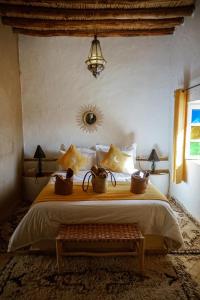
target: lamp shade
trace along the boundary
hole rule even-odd
[[[39,159],[43,158],[47,157],[46,156],[42,149],[40,145],[38,145],[35,152],[34,157],[35,158]]]
[[[160,161],[160,160],[155,149],[152,149],[152,150],[148,159],[148,161]]]

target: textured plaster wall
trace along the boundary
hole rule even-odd
[[[98,79],[93,78],[84,63],[89,51],[91,39],[87,38],[61,37],[47,38],[20,36],[19,42],[22,94],[24,142],[25,156],[33,156],[36,147],[39,143],[49,156],[55,154],[63,143],[67,145],[74,143],[78,145],[91,146],[97,143],[107,143],[126,144],[134,140],[138,145],[137,154],[147,156],[156,144],[162,156],[171,155],[172,151],[173,113],[173,94],[175,89],[188,86],[200,82],[200,37],[199,33],[200,23],[200,5],[198,1],[194,17],[185,18],[185,24],[177,29],[175,35],[167,37],[111,38],[100,38],[104,56],[107,61],[106,68]],[[200,219],[200,203],[199,199],[200,191],[199,179],[200,175],[200,166],[193,162],[188,162],[188,182],[178,185],[171,185],[171,193],[185,205],[196,217]],[[77,125],[76,118],[81,106],[93,103],[100,108],[104,115],[103,125],[97,132],[90,134],[84,133]],[[197,89],[191,96],[190,100],[196,100],[199,96]]]
[[[200,2],[196,2],[196,9],[193,18],[186,18],[185,24],[177,30],[175,37],[176,37],[176,42],[173,49],[174,64],[173,83],[174,89],[179,87],[179,88],[192,86],[196,84],[200,83],[200,36],[199,32],[200,24]],[[179,199],[190,212],[200,221],[200,162],[188,160],[186,165],[187,167],[187,182],[179,184],[171,184],[171,193],[175,198]],[[200,100],[200,87],[191,90],[189,100],[191,101],[196,100]],[[173,109],[173,98],[172,100],[172,111]],[[173,124],[173,119],[170,123]],[[173,116],[173,112],[171,115]]]
[[[134,140],[138,145],[138,155],[149,155],[153,146],[157,145],[162,155],[168,155],[169,143],[170,107],[169,103],[171,75],[171,59],[170,50],[174,37],[128,38],[100,38],[102,48],[107,64],[105,69],[98,79],[95,79],[87,69],[84,62],[88,54],[91,42],[91,38],[57,37],[48,38],[20,36],[19,40],[22,93],[24,142],[25,156],[33,156],[37,144],[41,145],[46,152],[56,152],[62,143],[67,145],[72,144],[93,146],[97,143],[105,143],[126,144]],[[103,124],[97,132],[88,134],[82,131],[77,124],[76,118],[81,106],[89,104],[98,105],[104,116]]]
[[[22,149],[23,145],[22,140],[22,121],[21,110],[20,87],[19,75],[18,52],[18,47],[17,36],[13,34],[11,30],[0,24],[0,175],[0,219],[4,218],[11,208],[15,206],[20,197],[21,189],[21,165]]]

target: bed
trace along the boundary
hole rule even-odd
[[[154,199],[149,199],[145,201],[135,199],[135,200],[120,199],[116,200],[96,200],[95,198],[88,201],[58,201],[48,201],[36,203],[32,205],[27,213],[21,221],[12,235],[9,242],[8,248],[8,252],[17,251],[25,247],[29,247],[32,249],[46,250],[55,248],[55,239],[60,224],[103,223],[138,223],[142,232],[146,238],[146,250],[171,250],[176,249],[182,246],[183,242],[178,223],[175,215],[169,203],[168,202]],[[117,182],[130,182],[130,175],[119,173],[114,173]],[[85,171],[80,171],[77,176],[74,176],[74,182],[81,185]],[[51,178],[49,184],[53,187],[55,178]],[[55,174],[64,175],[62,171]]]

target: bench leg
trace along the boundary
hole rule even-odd
[[[61,271],[61,262],[62,258],[61,260],[62,252],[62,242],[60,240],[56,240],[56,248],[57,264],[59,274]]]
[[[144,254],[145,246],[145,242],[144,238],[142,239],[140,239],[139,244],[139,248],[138,250],[139,254],[138,252],[139,258],[139,268],[142,275],[144,274]]]

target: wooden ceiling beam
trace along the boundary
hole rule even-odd
[[[15,33],[33,36],[49,37],[54,36],[64,36],[89,37],[93,37],[95,32],[91,31],[79,30],[74,31],[64,30],[41,30],[43,31],[37,30],[33,30],[17,28],[12,28]],[[174,32],[174,28],[157,28],[159,29],[145,30],[129,30],[125,31],[117,30],[110,31],[98,32],[98,37],[124,37],[145,36],[153,36],[166,35],[173,34]]]
[[[136,19],[169,18],[180,17],[184,16],[188,16],[192,14],[194,10],[194,5],[177,7],[171,8],[161,8],[139,9],[103,9],[105,10],[98,9],[94,10],[90,9],[85,10],[75,9],[56,8],[52,8],[40,7],[42,8],[35,7],[11,5],[6,5],[2,4],[0,7],[0,15],[6,17],[32,18],[38,19],[61,20],[90,20],[113,19]]]
[[[116,0],[97,1],[91,0],[87,0],[83,1],[79,0],[61,0],[57,1],[51,0],[28,0],[30,1],[24,0],[0,0],[0,4],[21,5],[43,7],[65,8],[72,9],[100,9],[113,8],[122,9],[141,8],[164,7],[169,7],[186,6],[194,4],[194,0],[151,0],[120,0],[122,1]]]
[[[95,20],[73,21],[64,21],[48,20],[28,19],[22,18],[2,17],[2,23],[14,27],[27,29],[44,30],[87,30],[100,31],[117,29],[120,30],[128,30],[147,29],[166,28],[170,28],[183,23],[184,19],[181,17],[177,18],[161,19],[125,20]]]
[[[2,23],[13,27],[15,32],[18,32],[31,35],[46,36],[54,36],[58,35],[71,36],[93,36],[95,32],[100,36],[125,36],[156,35],[173,34],[175,26],[182,24],[184,21],[184,16],[188,16],[193,13],[195,0],[103,0],[19,0],[0,0],[0,16],[2,16]]]

